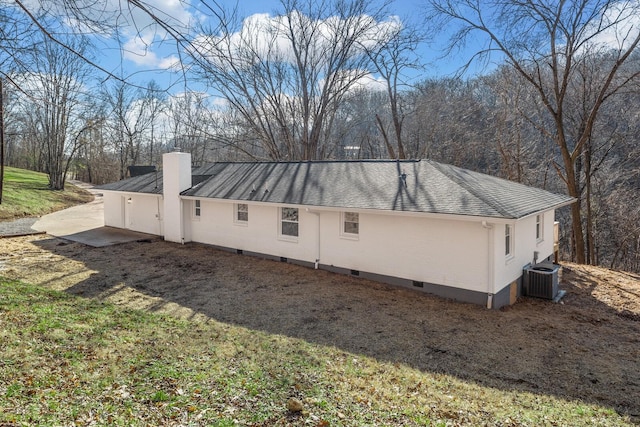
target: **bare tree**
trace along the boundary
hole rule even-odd
[[[171,127],[170,133],[173,139],[173,146],[177,147],[192,154],[192,158],[195,163],[203,163],[207,149],[207,128],[209,120],[205,103],[206,94],[194,92],[186,92],[172,98],[169,108],[169,124]]]
[[[552,2],[540,0],[498,0],[486,2],[471,0],[426,0],[434,16],[459,26],[451,40],[450,49],[460,47],[472,37],[484,36],[487,44],[472,57],[485,60],[493,53],[498,53],[534,88],[552,120],[552,127],[540,122],[539,127],[557,146],[561,160],[555,164],[559,175],[565,184],[568,194],[579,201],[572,205],[572,230],[576,262],[587,262],[587,255],[583,225],[582,198],[579,164],[583,159],[584,150],[591,136],[600,109],[614,95],[640,75],[640,68],[628,66],[629,59],[640,42],[640,33],[633,20],[640,14],[640,3],[632,1],[594,0],[579,0]],[[588,95],[584,97],[583,110],[579,120],[569,120],[571,91],[577,90],[576,81],[592,57],[609,55],[608,67],[592,80]],[[614,43],[604,43],[605,39]]]
[[[13,7],[3,5],[0,9],[0,77],[4,78],[10,84],[14,83],[12,77],[14,72],[25,69],[25,59],[22,55],[32,50],[39,39],[37,31],[34,24]]]
[[[101,110],[97,108],[93,119],[88,120],[88,128],[86,132],[81,135],[82,143],[73,164],[73,171],[75,178],[93,184],[102,184],[118,180],[120,176],[119,159],[112,149],[112,145],[108,138],[111,134],[112,128],[107,125],[107,121]]]
[[[149,130],[147,150],[148,154],[148,164],[152,165],[156,163],[156,157],[158,157],[158,153],[154,153],[154,149],[157,149],[156,144],[156,130],[161,119],[168,108],[167,97],[158,84],[152,80],[148,84],[143,97],[142,106],[143,111],[147,115],[149,123]]]
[[[525,82],[520,74],[507,65],[503,65],[490,74],[479,77],[480,84],[490,91],[492,99],[485,106],[491,114],[492,137],[487,140],[487,144],[495,145],[500,158],[498,173],[505,178],[518,182],[543,188],[549,188],[549,176],[554,176],[554,169],[548,160],[553,149],[553,143],[546,138],[537,128],[537,124],[544,120],[546,109],[539,100],[533,88]]]
[[[87,129],[87,123],[83,120],[81,112],[84,94],[84,87],[90,75],[86,62],[44,37],[32,50],[24,55],[32,70],[31,74],[22,74],[20,78],[22,90],[26,95],[25,104],[29,110],[27,114],[33,117],[32,123],[34,132],[40,140],[44,157],[45,170],[49,177],[49,188],[56,190],[64,189],[65,180],[71,159],[79,147],[81,134]],[[85,46],[81,39],[67,41],[76,50],[82,52]]]
[[[0,13],[0,23],[4,23],[3,28],[17,28],[10,33],[20,33],[39,34],[60,48],[82,60],[95,71],[99,71],[110,79],[122,83],[132,84],[128,79],[102,66],[92,58],[85,46],[80,51],[69,41],[78,38],[86,40],[85,36],[90,33],[121,43],[121,56],[124,49],[122,35],[126,33],[147,43],[148,39],[144,36],[145,31],[167,38],[173,38],[178,45],[183,45],[188,37],[188,25],[157,7],[153,1],[137,0],[40,0],[33,1],[12,0]],[[17,50],[31,50],[25,43],[33,37],[22,37],[20,42],[10,44],[9,53],[13,56]],[[204,0],[200,2],[204,8],[213,10],[218,7],[215,0]],[[4,48],[2,39],[0,43],[0,52]]]
[[[403,24],[398,21],[398,25],[388,28],[389,34],[382,37],[380,45],[374,45],[372,50],[365,45],[365,50],[370,57],[374,68],[384,82],[389,104],[389,114],[395,141],[395,149],[389,137],[389,132],[382,116],[376,113],[376,121],[384,140],[390,158],[406,159],[407,155],[403,140],[402,128],[405,117],[404,105],[402,95],[402,88],[407,85],[405,71],[420,68],[419,59],[415,52],[418,45],[424,41],[424,36],[412,25]]]
[[[147,132],[151,127],[152,120],[145,110],[144,94],[141,90],[121,82],[115,82],[112,87],[103,89],[103,96],[107,105],[107,111],[108,121],[112,128],[114,148],[119,155],[120,180],[126,176],[127,166],[138,164],[141,158],[143,143]]]
[[[190,52],[200,75],[227,99],[231,107],[240,113],[246,124],[261,143],[267,156],[272,159],[314,159],[323,156],[322,135],[326,133],[331,112],[335,110],[347,91],[368,74],[369,59],[361,47],[366,40],[375,45],[381,26],[395,25],[395,22],[381,22],[384,15],[384,6],[374,9],[364,0],[346,2],[337,0],[320,1],[281,0],[282,13],[275,17],[254,16],[240,22],[231,18],[222,20],[219,27],[203,30],[203,36],[194,43]]]
[[[486,143],[485,131],[487,127],[487,107],[483,99],[477,96],[480,86],[478,81],[467,81],[457,78],[427,80],[417,85],[413,93],[404,96],[411,97],[414,111],[411,122],[405,124],[407,138],[406,145],[411,146],[411,150],[419,156],[476,170],[489,171],[489,152],[493,147]]]

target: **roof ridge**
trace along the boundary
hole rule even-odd
[[[419,163],[424,159],[319,159],[315,160],[295,160],[273,161],[218,161],[204,164],[199,167],[204,167],[209,165],[222,164],[311,164],[315,163],[319,164],[334,163],[405,163]]]

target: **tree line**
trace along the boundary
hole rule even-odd
[[[295,160],[389,158],[429,158],[573,196],[578,202],[560,213],[568,259],[640,272],[640,206],[636,197],[640,185],[639,134],[640,59],[637,2],[578,0],[555,3],[539,0],[489,2],[425,0],[420,24],[448,30],[448,55],[472,38],[484,41],[469,61],[487,61],[488,67],[481,75],[406,79],[422,68],[424,59],[416,56],[416,46],[427,41],[426,33],[390,14],[391,2],[281,0],[279,12],[264,19],[244,17],[215,3],[208,4],[216,18],[191,29],[179,28],[140,2],[126,2],[144,11],[176,40],[190,79],[204,89],[170,94],[153,81],[143,86],[130,85],[125,78],[112,75],[96,84],[90,42],[74,33],[59,35],[38,26],[47,19],[27,19],[19,9],[13,11],[25,24],[4,27],[7,38],[1,47],[2,76],[14,85],[5,85],[6,163],[49,173],[51,188],[61,188],[68,173],[98,184],[124,177],[130,164],[160,164],[160,154],[176,146],[191,152],[196,163],[224,160]],[[86,13],[88,7],[63,10],[90,26],[100,23]],[[9,11],[1,18],[12,23]],[[28,33],[29,45],[19,42]]]

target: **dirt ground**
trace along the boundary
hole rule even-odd
[[[105,300],[124,306],[171,314],[196,320],[210,319],[297,338],[396,363],[406,364],[425,372],[450,374],[465,380],[505,390],[525,391],[600,404],[611,408],[640,422],[640,276],[579,265],[565,264],[561,287],[568,293],[560,304],[524,297],[515,305],[502,310],[488,310],[482,307],[455,302],[362,279],[221,251],[198,244],[179,245],[159,241],[144,241],[103,248],[93,248],[43,235],[0,239],[0,275],[25,281],[87,297]]]

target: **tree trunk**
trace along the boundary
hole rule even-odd
[[[575,186],[570,186],[569,196],[576,197],[577,201],[571,205],[572,221],[572,229],[574,242],[575,258],[575,262],[582,264],[586,263],[585,254],[585,241],[582,224],[581,198],[579,194],[579,190]]]
[[[577,162],[574,162],[570,153],[567,147],[566,141],[562,137],[557,141],[560,148],[564,163],[565,174],[563,176],[569,195],[577,200],[576,202],[571,205],[571,211],[572,231],[574,247],[575,261],[580,264],[585,264],[585,241],[582,223],[582,200],[579,182],[580,171],[579,158]]]
[[[593,216],[591,199],[592,195],[591,174],[592,174],[591,155],[591,140],[589,140],[585,146],[584,154],[585,174],[585,191],[586,213],[586,237],[587,255],[586,262],[592,265],[597,265],[598,261],[596,257],[595,242],[595,234],[593,228]]]
[[[376,113],[376,120],[380,131],[382,135],[388,152],[389,158],[393,159],[397,158],[394,150],[393,147],[390,142],[386,130],[385,132],[384,126],[380,117]]]

